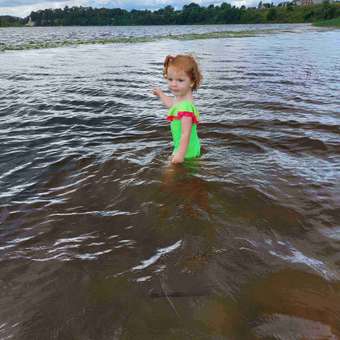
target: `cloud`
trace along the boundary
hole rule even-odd
[[[0,6],[3,7],[13,7],[24,6],[33,5],[39,3],[39,1],[35,0],[0,0]],[[44,3],[55,3],[58,1],[54,0],[45,0]],[[65,0],[64,2],[69,2],[69,0]]]
[[[0,0],[0,15],[9,15],[19,17],[25,17],[29,15],[33,11],[41,10],[49,8],[55,9],[58,8],[63,8],[66,6],[72,7],[73,6],[84,6],[89,2],[86,0],[60,0],[62,1],[48,0],[41,1],[33,0],[14,0],[6,1]],[[21,3],[19,4],[14,4],[12,3]],[[11,5],[10,7],[9,3],[13,5]]]
[[[58,8],[63,8],[66,6],[72,7],[75,6],[87,6],[89,0],[62,0],[58,1],[54,0],[45,0],[41,1],[33,0],[0,0],[0,15],[10,15],[20,17],[24,17],[29,15],[33,11],[41,10],[49,8],[55,9]]]

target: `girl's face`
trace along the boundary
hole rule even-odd
[[[185,96],[192,91],[193,82],[190,78],[184,71],[179,69],[172,66],[170,66],[167,71],[167,78],[169,90],[177,97],[181,97]]]

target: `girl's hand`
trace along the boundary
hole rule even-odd
[[[153,94],[159,97],[161,96],[162,92],[162,90],[158,87],[157,87],[153,90]]]
[[[171,108],[169,107],[173,106],[173,99],[170,97],[164,94],[164,92],[158,87],[157,87],[153,89],[153,94],[159,97],[164,105],[168,108]]]
[[[171,163],[174,164],[179,164],[184,162],[184,157],[180,156],[178,153],[176,154],[172,157]]]

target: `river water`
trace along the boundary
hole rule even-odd
[[[0,32],[0,77],[0,339],[6,339],[267,339],[339,339],[340,333],[340,30],[300,25],[245,25],[239,26],[132,27],[2,28]],[[203,69],[204,82],[194,99],[201,113],[199,133],[203,149],[201,158],[178,166],[170,166],[171,140],[165,109],[151,93],[154,86],[166,87],[162,74],[162,63],[166,54],[194,53]],[[248,33],[200,39],[200,35],[222,31]],[[45,48],[44,42],[73,42],[73,46]],[[121,42],[101,41],[123,35],[131,40]],[[130,41],[135,37],[153,37],[152,41]]]

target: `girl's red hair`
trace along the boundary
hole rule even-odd
[[[189,55],[179,55],[175,56],[167,55],[164,62],[163,72],[164,78],[167,79],[168,67],[172,66],[185,72],[190,78],[193,83],[192,91],[196,91],[201,84],[203,78],[197,62],[193,56]]]

